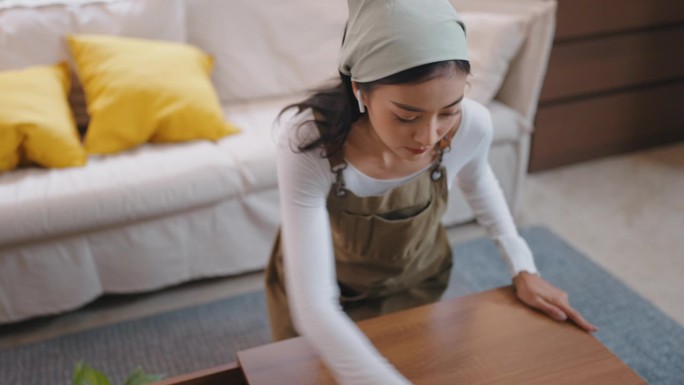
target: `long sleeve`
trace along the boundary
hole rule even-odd
[[[489,236],[495,243],[501,255],[507,263],[512,278],[523,270],[532,273],[538,273],[532,253],[527,243],[519,234],[499,183],[489,164],[488,157],[493,137],[493,130],[490,113],[483,107],[472,109],[474,126],[477,126],[480,138],[473,153],[472,157],[457,174],[457,182],[474,214],[478,223],[485,228]]]
[[[369,340],[343,311],[338,301],[339,289],[336,282],[331,230],[326,205],[326,197],[332,181],[330,171],[321,165],[321,159],[315,159],[318,153],[293,153],[289,140],[281,139],[277,155],[277,165],[282,215],[282,235],[286,290],[295,327],[321,357],[341,385],[410,384],[376,349]]]

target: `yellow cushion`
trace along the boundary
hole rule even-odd
[[[107,154],[132,148],[147,142],[175,142],[201,139],[216,140],[227,135],[239,132],[238,128],[224,120],[221,107],[210,79],[213,60],[197,48],[182,44],[104,35],[77,35],[67,37],[85,93],[88,112],[91,118],[85,137],[85,146],[88,153]]]
[[[70,86],[70,78],[68,66],[64,63],[52,66],[31,67],[26,69],[0,72],[0,171],[11,170],[17,166],[24,155],[27,160],[46,167],[64,167],[83,166],[86,161],[86,153],[80,141],[77,129],[67,99]]]

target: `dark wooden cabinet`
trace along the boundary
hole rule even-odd
[[[529,171],[533,172],[662,144],[684,140],[684,0],[558,0],[557,27],[544,85],[541,93],[531,148]]]

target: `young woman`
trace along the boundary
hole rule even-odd
[[[340,85],[320,91],[293,107],[299,112],[289,121],[280,141],[277,157],[283,223],[266,271],[266,291],[274,340],[304,335],[341,384],[409,384],[377,351],[353,321],[437,301],[447,286],[453,258],[441,220],[446,208],[449,189],[457,186],[463,191],[480,224],[484,226],[508,262],[519,299],[560,321],[570,318],[587,331],[597,330],[570,306],[566,294],[540,277],[527,243],[519,236],[502,192],[487,160],[493,133],[489,110],[464,96],[469,68],[464,27],[448,0],[349,0],[350,14],[340,56]]]

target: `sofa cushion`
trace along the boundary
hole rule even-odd
[[[135,150],[108,156],[91,156],[87,165],[83,168],[61,169],[23,169],[0,175],[0,244],[7,244],[59,235],[85,231],[143,220],[159,216],[181,213],[185,210],[237,196],[243,192],[242,176],[234,159],[214,143],[206,140],[176,144],[145,145]]]
[[[86,151],[95,154],[109,154],[133,148],[147,142],[158,143],[178,142],[201,139],[214,140],[239,132],[238,128],[223,119],[222,109],[210,79],[212,59],[198,48],[185,44],[107,35],[72,35],[68,40],[88,101],[88,111],[92,119],[85,137]]]
[[[496,100],[495,100],[487,105],[492,117],[492,122],[494,129],[493,145],[505,142],[514,142],[520,140],[523,135],[527,135],[530,131],[525,125],[524,120],[521,115],[510,107]]]
[[[468,79],[471,86],[466,89],[467,96],[485,105],[492,101],[501,86],[506,75],[511,61],[519,51],[525,39],[528,21],[525,17],[518,15],[502,14],[479,12],[462,12],[462,18],[466,26],[472,76]]]
[[[173,144],[145,145],[135,150],[108,156],[91,156],[85,168],[53,170],[37,169],[24,169],[0,175],[0,244],[14,243],[49,236],[78,232],[178,213],[190,208],[277,187],[275,152],[278,125],[273,122],[283,106],[303,99],[301,95],[250,103],[224,106],[228,115],[244,129],[242,133],[224,138],[217,143],[202,141]],[[518,140],[524,131],[519,115],[509,107],[495,101],[489,105],[495,130],[494,145]]]
[[[238,103],[260,98],[270,98],[299,92],[319,86],[322,81],[337,75],[337,57],[348,12],[346,1],[278,0],[244,1],[209,0],[186,0],[187,16],[188,42],[198,46],[217,59],[213,79],[222,102],[227,103]]]
[[[227,137],[217,142],[223,151],[234,157],[238,163],[245,181],[245,191],[254,191],[277,187],[277,179],[275,163],[275,157],[278,125],[276,122],[276,118],[283,107],[289,104],[303,100],[305,96],[300,94],[291,96],[257,101],[251,103],[224,105],[224,111],[229,118],[243,130],[241,134]],[[288,115],[284,115],[282,119],[287,119]]]
[[[86,160],[86,155],[80,140],[68,103],[67,98],[70,82],[69,69],[65,62],[51,66],[39,66],[13,71],[0,71],[0,172],[12,169],[19,163],[22,154],[28,160],[46,167],[69,167],[82,166]]]
[[[52,65],[62,61],[71,61],[65,39],[66,34],[108,34],[180,42],[186,41],[185,9],[183,0],[43,0],[13,0],[0,3],[0,70],[19,69],[26,67],[40,65]],[[70,100],[77,123],[83,127],[88,121],[83,92],[74,74],[74,82],[70,96]]]

